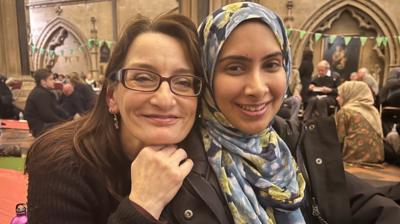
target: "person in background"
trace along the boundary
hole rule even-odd
[[[396,123],[398,124],[394,124],[392,130],[387,134],[385,138],[387,142],[391,145],[395,152],[396,153],[400,156],[400,123]]]
[[[330,68],[329,63],[325,60],[318,62],[317,69],[318,73],[311,83],[308,88],[309,92],[309,97],[306,108],[304,112],[304,120],[306,121],[313,118],[328,117],[328,112],[329,106],[336,104],[337,86],[338,82],[336,81],[339,79],[334,79],[332,75],[328,75]]]
[[[302,60],[299,69],[299,71],[301,79],[302,87],[301,92],[301,96],[304,104],[308,101],[308,88],[310,84],[313,71],[314,71],[313,58],[313,53],[311,50],[307,49],[303,51],[303,53]]]
[[[10,89],[7,85],[6,83],[7,81],[7,77],[2,75],[0,75],[0,118],[3,119],[11,119],[15,118],[15,108],[13,104],[13,98],[12,93]]]
[[[208,210],[196,209],[191,220],[208,215],[213,221],[196,223],[386,223],[394,223],[400,219],[400,207],[374,189],[357,178],[344,172],[343,163],[333,117],[311,121],[306,127],[297,121],[280,119],[276,114],[280,107],[286,90],[291,68],[291,59],[288,41],[282,20],[273,12],[258,4],[249,2],[241,2],[224,6],[205,18],[198,29],[203,50],[206,86],[202,102],[202,131],[203,141],[208,160],[217,178],[217,182],[230,212],[231,221],[217,221],[230,220],[223,212],[218,203],[211,202],[212,213],[203,214]],[[194,199],[197,195],[193,194],[184,198],[191,204],[199,205]],[[298,169],[292,155],[297,155]],[[203,193],[202,198],[211,199],[207,194]],[[218,189],[210,180],[211,188]]]
[[[383,86],[380,92],[379,100],[382,107],[382,116],[383,130],[385,135],[390,131],[392,126],[399,121],[400,115],[400,68],[395,68],[390,71],[385,84]],[[383,107],[398,107],[397,111],[392,109],[392,112],[387,113]]]
[[[338,93],[337,100],[340,106],[340,110],[336,114],[336,121],[338,136],[342,146],[343,159],[345,162],[362,164],[363,163],[380,163],[384,161],[383,136],[379,111],[373,105],[374,100],[371,91],[366,83],[359,81],[347,81],[338,87]]]
[[[357,80],[365,82],[369,87],[373,94],[374,98],[379,95],[379,89],[378,84],[377,82],[369,72],[367,68],[363,67],[361,68],[359,68],[357,74]]]
[[[74,72],[72,72],[69,77],[70,82],[74,88],[74,92],[79,98],[81,102],[80,102],[83,107],[84,111],[87,112],[91,110],[94,106],[96,101],[96,94],[90,85],[86,84],[83,80],[79,75],[78,73]]]
[[[288,119],[298,119],[298,117],[300,109],[302,103],[301,92],[302,87],[301,80],[299,75],[299,71],[296,69],[292,69],[292,71],[289,82],[287,94],[286,95],[281,108],[279,112],[278,113],[279,116],[284,117]],[[285,112],[286,110],[288,115],[284,116]]]
[[[37,137],[47,129],[59,123],[65,122],[68,118],[67,114],[58,103],[55,95],[51,91],[54,87],[54,81],[53,74],[49,70],[45,69],[38,69],[34,74],[34,78],[36,85],[34,89],[30,93],[26,101],[26,104],[24,112],[24,117],[28,122],[29,128],[33,136]]]
[[[35,141],[28,152],[25,171],[29,174],[28,193],[29,223],[79,223],[92,224],[107,223],[130,224],[135,223],[146,224],[165,223],[162,213],[169,202],[174,198],[193,166],[193,157],[187,157],[192,148],[190,144],[185,146],[178,145],[186,139],[196,119],[198,98],[202,89],[202,68],[196,28],[190,19],[182,15],[170,14],[157,17],[151,20],[143,17],[138,18],[123,31],[115,46],[106,70],[106,79],[94,109],[89,113],[78,119],[67,123],[43,135]],[[179,205],[187,207],[182,211],[172,206],[171,210],[179,214],[184,224],[183,212],[193,205],[180,201]]]
[[[85,83],[92,87],[92,88],[94,91],[97,87],[97,83],[93,78],[92,74],[89,72],[88,74],[87,72],[85,79],[84,78]]]
[[[352,72],[350,75],[349,79],[351,80],[349,81],[357,81],[358,79],[358,73],[356,72]]]
[[[61,105],[64,110],[68,113],[69,119],[73,119],[75,115],[83,116],[85,111],[81,101],[79,97],[74,91],[74,87],[69,83],[63,85],[63,94],[61,98]]]

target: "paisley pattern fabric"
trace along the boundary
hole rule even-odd
[[[222,46],[233,30],[241,23],[247,20],[256,19],[264,23],[272,30],[282,50],[284,61],[284,66],[288,81],[291,69],[291,60],[287,36],[281,19],[271,11],[255,3],[245,2],[247,3],[236,3],[225,6],[207,17],[199,27],[199,34],[204,57],[206,88],[202,103],[202,112],[204,128],[202,132],[204,142],[209,161],[218,178],[218,180],[236,224],[243,223],[305,223],[304,219],[299,208],[304,197],[305,182],[286,144],[269,125],[260,133],[253,135],[248,135],[233,127],[219,110],[215,102],[213,85],[215,65]]]

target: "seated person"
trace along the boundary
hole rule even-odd
[[[25,112],[25,117],[28,122],[29,127],[32,134],[35,137],[39,136],[44,130],[57,123],[64,121],[68,118],[67,114],[61,107],[58,103],[55,95],[51,91],[54,87],[54,80],[53,75],[50,70],[44,69],[38,69],[34,74],[34,78],[36,86],[30,93],[26,101]]]
[[[383,135],[379,111],[374,107],[372,94],[367,84],[359,81],[348,81],[338,87],[338,102],[341,107],[336,116],[336,121],[338,136],[342,146],[343,159],[345,162],[358,163],[362,163],[366,162],[371,163],[378,163],[384,161]]]
[[[387,134],[385,139],[392,147],[397,154],[400,155],[400,123],[396,123],[398,124],[394,124],[392,131]]]
[[[74,87],[70,84],[68,83],[63,85],[63,94],[61,98],[61,105],[63,109],[67,112],[70,119],[71,119],[77,114],[81,115],[82,116],[85,111],[79,97],[74,90]]]
[[[283,102],[282,106],[278,114],[283,117],[289,119],[293,120],[297,120],[302,101],[301,93],[302,85],[300,78],[299,71],[296,69],[292,69],[291,77],[290,77],[289,81],[288,92],[286,97]]]
[[[386,81],[386,83],[382,88],[380,94],[380,96],[381,104],[385,106],[393,106],[400,107],[400,68],[396,68],[391,71],[390,72]]]
[[[396,68],[391,70],[387,78],[385,85],[381,89],[379,98],[380,100],[380,104],[384,107],[400,107],[400,68]],[[400,110],[396,111],[397,110],[386,110],[382,107],[382,116],[383,130],[385,135],[390,131],[393,124],[399,122]]]
[[[1,75],[0,76],[0,118],[4,119],[8,119],[15,118],[14,107],[13,102],[12,104],[13,99],[11,90],[9,88],[6,84],[6,82],[7,78],[5,76]]]
[[[310,84],[308,89],[310,98],[308,99],[307,106],[304,113],[304,120],[308,120],[312,118],[319,117],[328,117],[328,107],[331,105],[335,105],[336,103],[335,99],[337,94],[337,79],[335,79],[331,76],[328,76],[327,74],[329,70],[329,63],[324,60],[318,63],[317,68],[318,73],[316,78]]]

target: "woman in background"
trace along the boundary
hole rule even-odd
[[[336,115],[336,121],[338,136],[342,145],[343,161],[351,163],[380,163],[384,161],[383,137],[381,121],[379,112],[374,106],[374,100],[371,91],[366,83],[359,81],[348,81],[338,87],[338,95],[337,100],[341,108]]]

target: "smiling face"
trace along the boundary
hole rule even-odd
[[[197,98],[178,96],[172,93],[167,82],[163,82],[156,92],[143,92],[126,89],[121,83],[118,84],[109,101],[109,106],[113,113],[120,112],[121,120],[121,140],[125,151],[130,158],[134,158],[140,149],[145,146],[154,145],[159,145],[176,144],[183,140],[190,130],[194,122],[197,104]],[[186,51],[181,43],[172,37],[160,33],[148,32],[138,36],[130,46],[123,67],[126,68],[138,68],[157,73],[164,77],[168,77],[185,73],[193,73],[192,65],[188,59]]]
[[[216,67],[214,85],[215,99],[219,108],[226,118],[234,127],[247,134],[255,134],[260,132],[266,128],[279,109],[284,95],[286,84],[286,74],[283,65],[283,60],[282,52],[274,35],[268,26],[260,22],[252,21],[239,25],[231,34],[223,46]]]

